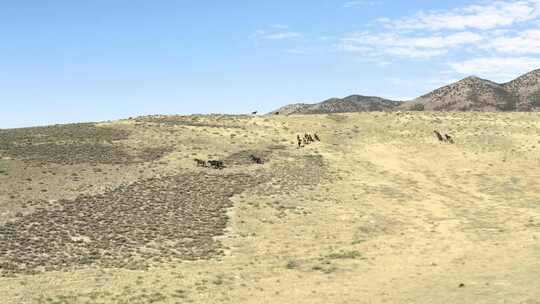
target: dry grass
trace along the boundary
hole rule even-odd
[[[279,117],[215,116],[149,117],[54,131],[53,135],[23,135],[24,139],[48,138],[47,143],[88,144],[77,131],[113,137],[106,143],[132,156],[151,147],[164,152],[158,156],[115,164],[97,158],[90,162],[52,162],[38,162],[0,150],[0,259],[17,267],[8,271],[0,266],[0,296],[3,303],[495,303],[535,303],[540,297],[536,282],[540,277],[540,115],[532,113],[369,113]],[[101,253],[82,263],[74,257],[85,257],[88,238],[70,235],[84,232],[101,241]],[[221,159],[230,164],[224,171],[196,167],[194,158]],[[317,132],[323,141],[297,150],[295,135],[306,132]],[[206,241],[178,248],[182,254],[173,255],[175,235],[191,234]],[[32,268],[37,274],[25,274],[24,258],[55,263],[56,267]],[[433,134],[434,129],[453,135],[456,144],[439,143]],[[126,263],[141,251],[145,252],[143,270]],[[32,222],[44,226],[37,241],[27,232]],[[253,153],[262,156],[266,163],[257,166],[244,158]],[[139,210],[141,198],[150,199],[148,213]],[[187,217],[175,205],[199,211]],[[211,248],[212,254],[196,255],[203,248]],[[205,176],[206,183],[188,176]],[[11,142],[21,139],[9,132]],[[102,227],[101,234],[88,227]],[[31,252],[23,248],[29,241]],[[25,229],[6,229],[14,225]],[[107,227],[95,224],[106,221]]]

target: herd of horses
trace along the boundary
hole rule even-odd
[[[297,135],[297,140],[298,148],[305,146],[317,141],[321,141],[319,135],[315,133],[313,135],[306,132],[303,136]],[[206,161],[201,159],[194,159],[198,167],[208,167],[220,170],[225,168],[224,162],[220,160],[210,160]],[[434,130],[435,135],[440,142],[445,142],[449,143],[454,144],[454,140],[451,135],[446,134],[442,135],[438,130]],[[252,154],[248,157],[253,163],[258,164],[263,164],[264,162],[262,158]]]
[[[194,159],[197,164],[198,167],[209,167],[214,169],[218,169],[220,170],[225,168],[224,162],[220,160],[210,160],[206,161],[201,159]],[[252,154],[249,157],[251,161],[257,164],[264,164],[263,159]]]
[[[444,136],[439,132],[436,130],[434,130],[434,132],[437,137],[440,143],[441,142],[447,142],[453,144],[454,144],[454,142],[453,138],[449,135],[445,133]]]
[[[297,135],[297,143],[299,148],[302,148],[300,147],[308,145],[311,143],[316,141],[320,141],[320,137],[316,133],[312,135],[307,133],[306,132],[302,138],[300,135]]]
[[[207,161],[199,159],[195,159],[195,161],[199,167],[210,167],[216,169],[223,169],[225,168],[224,163],[223,161],[217,160],[209,160]]]

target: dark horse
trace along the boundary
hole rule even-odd
[[[257,164],[263,164],[263,160],[261,158],[254,155],[250,155],[250,159]]]
[[[202,167],[206,167],[206,161],[199,159],[195,159],[195,161],[197,164],[197,166]]]
[[[444,142],[444,138],[443,137],[439,132],[435,130],[434,133],[435,133],[437,137],[440,142]]]
[[[212,168],[217,169],[221,169],[225,168],[223,161],[215,160],[209,160],[208,163]]]

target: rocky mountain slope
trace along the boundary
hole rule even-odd
[[[517,97],[508,91],[501,85],[494,82],[472,76],[433,91],[410,102],[405,103],[399,107],[400,109],[411,110],[446,111],[479,111],[486,112],[513,111],[517,110]]]
[[[505,90],[513,95],[517,97],[518,109],[526,111],[540,111],[540,69],[538,69],[519,77],[516,79],[502,85]]]
[[[446,86],[437,89],[429,93],[407,102],[394,101],[376,97],[369,97],[354,95],[342,99],[334,98],[315,104],[299,104],[289,105],[272,112],[274,114],[286,115],[297,114],[309,114],[378,111],[392,110],[435,111],[468,111],[491,112],[534,111],[540,111],[540,68],[521,76],[509,82],[500,84],[492,81],[472,76]]]

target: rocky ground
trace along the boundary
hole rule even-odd
[[[466,113],[396,112],[290,116],[150,116],[105,123],[91,123],[8,130],[0,130],[0,297],[3,303],[540,303],[540,292],[535,283],[540,277],[540,116],[535,113]],[[318,132],[322,140],[298,149],[295,135]],[[222,160],[226,166],[222,170],[198,167],[193,159]],[[439,143],[432,130],[453,135],[456,143]],[[263,158],[263,165],[252,162],[250,154]]]

